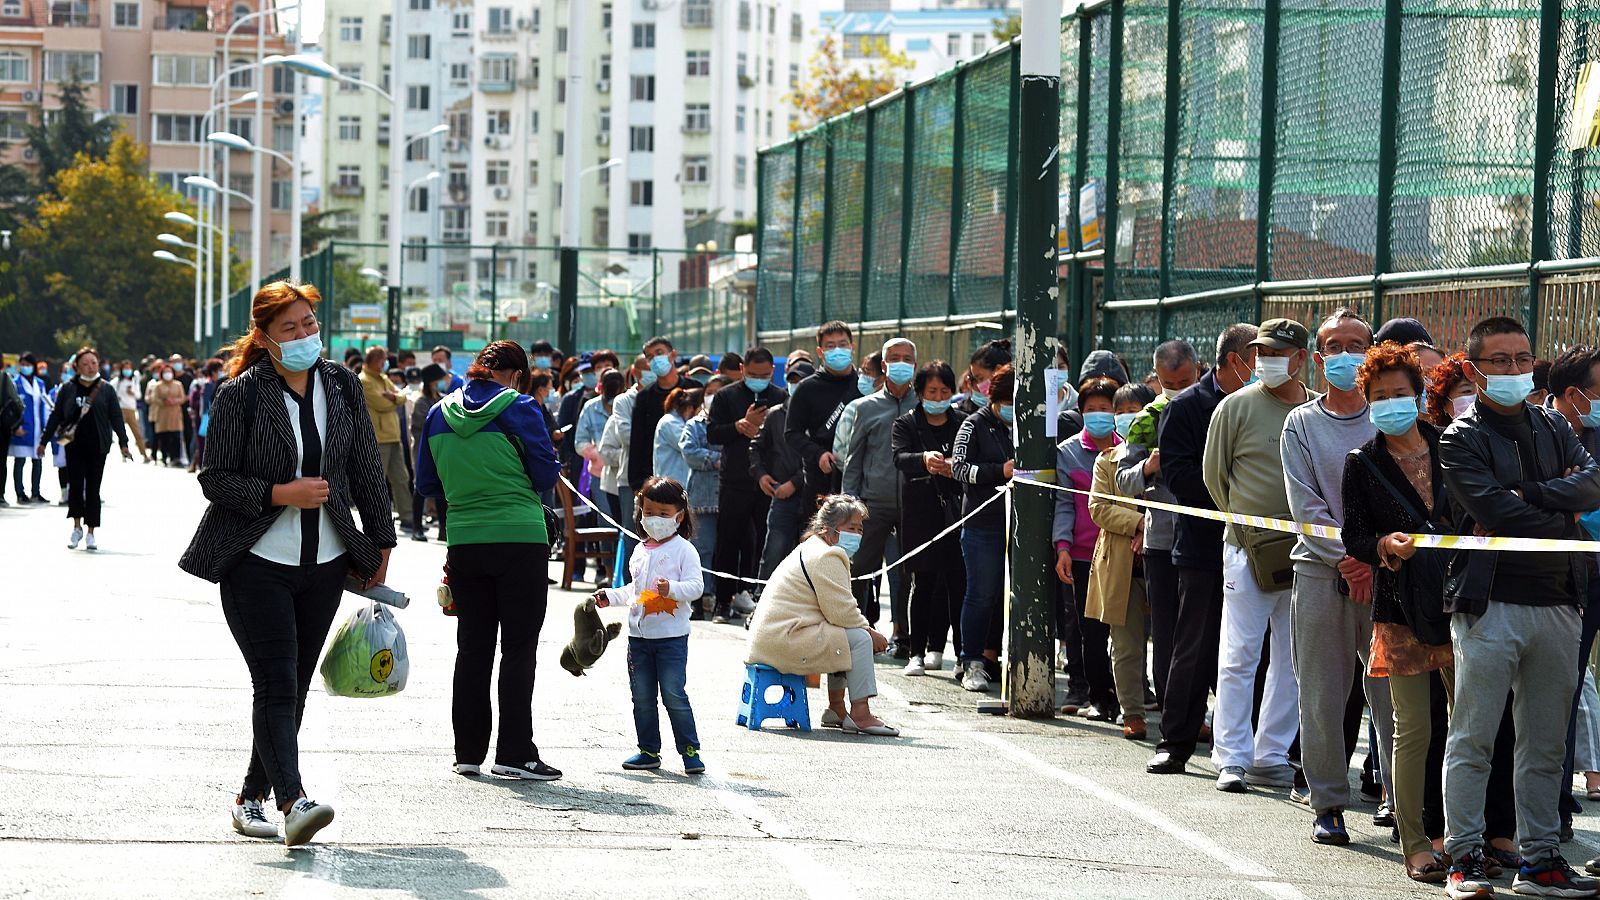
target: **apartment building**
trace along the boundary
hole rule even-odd
[[[993,48],[995,27],[1009,16],[1020,15],[1020,4],[988,0],[844,0],[842,9],[836,7],[821,12],[821,29],[837,34],[845,59],[867,61],[873,45],[880,41],[907,55],[914,65],[907,81],[922,81],[954,66],[958,62],[973,59]]]
[[[0,0],[0,140],[8,142],[1,158],[10,163],[30,164],[33,154],[24,144],[26,124],[39,109],[46,118],[59,108],[58,85],[75,74],[87,86],[87,101],[104,114],[116,117],[122,129],[148,148],[151,175],[165,186],[191,194],[182,179],[199,172],[208,131],[228,130],[257,142],[253,108],[240,104],[206,124],[210,83],[225,71],[224,62],[230,55],[236,65],[254,61],[257,25],[265,27],[268,53],[286,52],[275,15],[247,21],[237,28],[225,55],[224,36],[235,20],[267,5],[264,0],[188,0]],[[264,220],[266,233],[252,238],[249,208],[236,203],[231,212],[232,246],[246,259],[253,243],[265,254],[268,270],[288,263],[291,172],[281,164],[271,166],[270,213]],[[270,146],[286,152],[292,143],[292,81],[288,71],[273,69],[264,79],[254,70],[233,75],[226,87],[233,97],[258,88],[264,91]],[[250,194],[251,153],[230,151],[232,187]]]

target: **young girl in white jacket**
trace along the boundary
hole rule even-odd
[[[595,592],[597,606],[629,605],[628,667],[639,752],[622,763],[624,770],[658,769],[661,764],[661,742],[657,696],[665,708],[687,775],[705,772],[692,711],[685,689],[688,639],[693,602],[700,597],[704,585],[698,554],[690,541],[694,528],[685,486],[672,478],[653,476],[644,482],[634,499],[634,523],[647,539],[633,550],[629,560],[630,584]]]

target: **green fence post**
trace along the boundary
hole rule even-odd
[[[1116,258],[1120,195],[1120,142],[1124,55],[1125,0],[1111,0],[1111,8],[1108,92],[1106,170],[1106,226],[1102,241],[1104,249],[1104,301],[1109,302],[1117,298]],[[1086,343],[1094,343],[1092,310],[1086,318]]]
[[[957,279],[959,268],[957,264],[958,249],[960,244],[963,206],[965,201],[963,188],[965,131],[964,115],[967,71],[968,67],[957,61],[954,78],[952,177],[952,196],[950,214],[948,263],[949,277],[947,304],[947,323],[957,310]]]
[[[488,337],[490,341],[495,340],[497,322],[498,318],[498,245],[491,245],[491,318],[488,328]]]
[[[907,290],[909,278],[910,253],[914,203],[913,194],[913,166],[915,147],[915,126],[916,96],[907,83],[904,93],[904,138],[902,158],[902,188],[901,199],[900,264],[897,314],[899,322],[898,330],[902,330],[906,311]]]
[[[874,219],[875,153],[877,107],[869,104],[865,110],[866,121],[865,126],[866,134],[864,147],[863,208],[861,220],[860,292],[858,307],[857,325],[865,321],[872,284],[872,254],[874,242]]]
[[[1400,99],[1401,53],[1403,34],[1403,0],[1386,0],[1384,7],[1384,32],[1382,54],[1380,108],[1380,132],[1376,210],[1375,277],[1391,272],[1393,264],[1393,217],[1396,173],[1398,164],[1398,124]],[[1372,320],[1375,326],[1384,320],[1385,289],[1381,280],[1374,279]]]
[[[1177,235],[1173,219],[1174,194],[1175,190],[1182,82],[1182,0],[1169,0],[1167,11],[1167,32],[1163,142],[1163,173],[1162,220],[1158,283],[1158,296],[1156,336],[1158,341],[1166,341],[1169,313],[1164,300],[1173,294],[1172,275]]]
[[[1017,295],[1017,274],[1012,267],[1017,258],[1017,245],[1019,228],[1017,210],[1018,176],[1017,149],[1020,126],[1020,50],[1014,46],[1009,53],[1008,66],[1009,74],[1005,198],[1005,220],[1007,224],[1004,245],[1005,260],[1003,270],[1002,325],[1005,311],[1014,308],[1014,300]]]
[[[1555,141],[1556,98],[1560,52],[1562,0],[1543,0],[1540,10],[1539,61],[1537,76],[1533,201],[1533,220],[1527,325],[1530,341],[1538,348],[1541,278],[1538,263],[1551,258],[1551,169],[1554,161]]]
[[[802,167],[804,156],[804,142],[794,138],[794,169],[793,188],[794,194],[791,224],[791,250],[792,258],[789,325],[792,330],[797,327],[798,300],[802,261],[801,242],[801,196],[804,183]],[[654,292],[654,278],[652,278],[652,289]],[[651,265],[654,271],[654,259]]]
[[[835,199],[833,190],[835,153],[834,146],[834,121],[829,119],[821,130],[824,143],[823,216],[821,266],[820,274],[821,290],[818,318],[823,321],[829,320],[829,287],[833,230],[833,208]]]
[[[1257,204],[1256,282],[1271,280],[1271,210],[1276,167],[1276,131],[1282,7],[1281,0],[1265,0],[1265,15],[1263,33],[1263,65],[1259,176]],[[1257,291],[1254,317],[1257,324],[1262,320],[1264,306],[1262,295]]]
[[[1075,166],[1070,190],[1073,216],[1069,246],[1083,252],[1081,229],[1078,225],[1083,214],[1080,208],[1081,190],[1088,180],[1088,169],[1092,99],[1093,33],[1093,15],[1079,12],[1077,23],[1079,32],[1076,89],[1076,105]],[[1091,303],[1088,290],[1089,275],[1086,261],[1074,259],[1069,268],[1069,358],[1080,363],[1087,356],[1089,339],[1083,324],[1086,319],[1083,309]],[[1101,246],[1106,243],[1101,235]]]

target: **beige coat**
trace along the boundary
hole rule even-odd
[[[1143,520],[1143,514],[1134,505],[1092,496],[1088,503],[1089,515],[1101,530],[1094,549],[1084,615],[1112,626],[1123,626],[1127,616],[1134,558],[1131,541]],[[1115,474],[1123,445],[1099,454],[1094,467],[1091,490],[1097,493],[1116,494]]]
[[[751,621],[748,663],[768,665],[784,673],[807,675],[848,671],[852,662],[845,629],[871,627],[858,608],[850,589],[850,561],[845,552],[817,536],[807,539],[775,568]],[[800,566],[804,557],[805,571]]]

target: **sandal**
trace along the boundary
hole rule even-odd
[[[1586,798],[1590,801],[1600,801],[1600,787],[1595,788],[1589,788],[1586,792]]]
[[[1441,883],[1445,881],[1447,876],[1447,868],[1439,854],[1435,853],[1432,860],[1420,866],[1413,866],[1408,860],[1405,865],[1407,875],[1411,880],[1421,883]]]
[[[841,719],[841,729],[846,734],[862,734],[874,736],[898,737],[900,733],[898,729],[883,723],[863,727],[858,725],[847,715]]]

